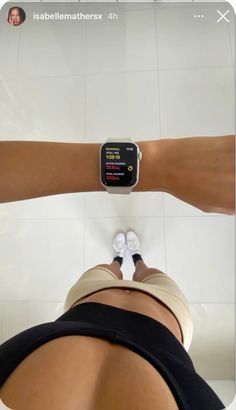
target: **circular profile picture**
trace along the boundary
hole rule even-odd
[[[8,16],[8,23],[14,26],[18,26],[22,24],[25,21],[26,17],[25,11],[21,8],[17,6],[16,7],[12,7],[9,9]]]

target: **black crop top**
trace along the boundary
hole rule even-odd
[[[135,352],[152,364],[163,377],[170,389],[180,410],[221,410],[226,408],[210,387],[196,372],[189,356],[181,344],[167,328],[157,321],[145,315],[98,303],[89,302],[75,306],[55,321],[33,327],[11,338],[0,346],[0,388],[8,377],[21,362],[31,353],[42,345],[56,338],[71,335],[86,335],[107,340],[113,343],[119,344]]]

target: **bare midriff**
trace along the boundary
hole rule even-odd
[[[129,410],[179,410],[176,402],[166,382],[154,367],[142,357],[125,347],[94,337],[77,335],[57,338],[43,345],[25,358],[9,377],[0,391],[1,398],[5,405],[17,410]],[[134,290],[112,288],[100,291],[82,299],[75,304],[94,302],[106,304],[144,314],[157,320],[162,323],[181,341],[181,332],[177,321],[172,313],[162,304],[143,292]]]

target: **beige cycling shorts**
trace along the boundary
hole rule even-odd
[[[69,291],[66,298],[64,307],[65,311],[69,310],[73,304],[82,298],[100,290],[111,288],[128,288],[143,291],[160,301],[169,308],[178,320],[183,334],[183,344],[187,352],[191,344],[193,330],[192,317],[188,301],[174,281],[167,275],[163,273],[154,273],[147,277],[141,282],[130,280],[119,280],[108,268],[97,266],[84,273]]]

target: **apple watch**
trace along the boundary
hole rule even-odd
[[[122,139],[124,138],[117,138],[115,139],[109,139],[100,147],[100,179],[101,183],[109,193],[116,194],[129,194],[138,182],[139,176],[139,162],[141,159],[142,155],[137,144],[130,138]]]

